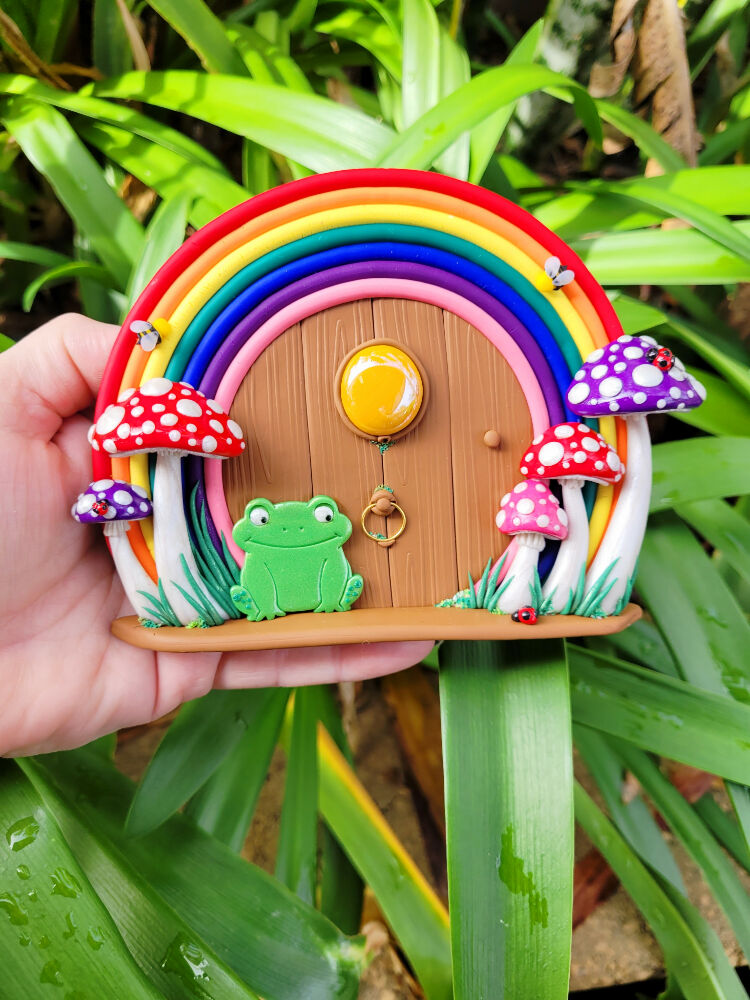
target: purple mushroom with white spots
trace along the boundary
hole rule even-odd
[[[599,609],[603,615],[612,614],[628,596],[645,530],[651,493],[652,460],[647,418],[648,413],[688,410],[697,407],[705,398],[705,390],[668,348],[660,347],[652,337],[623,335],[605,348],[599,348],[589,355],[567,390],[568,405],[580,416],[598,417],[618,415],[627,421],[627,468],[619,498],[602,541],[586,576],[587,592],[598,582],[610,590],[599,601]]]
[[[118,480],[102,479],[91,483],[84,493],[79,495],[71,510],[71,514],[79,523],[103,525],[113,559],[127,597],[139,617],[150,618],[153,614],[144,593],[152,596],[155,600],[159,600],[158,589],[141,565],[126,536],[132,521],[141,520],[152,515],[152,505],[146,493],[141,487]]]

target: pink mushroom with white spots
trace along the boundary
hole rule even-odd
[[[575,421],[553,425],[535,439],[522,458],[520,468],[522,474],[556,479],[562,487],[563,506],[568,517],[568,533],[561,545],[553,567],[544,584],[545,609],[547,613],[559,613],[570,604],[586,565],[589,541],[589,523],[582,493],[583,484],[588,481],[603,485],[614,485],[624,477],[624,467],[617,453],[602,436],[585,424]]]
[[[498,603],[498,609],[504,613],[511,614],[520,608],[533,603],[533,585],[539,557],[547,538],[561,540],[566,537],[568,520],[565,511],[560,508],[559,501],[544,483],[533,479],[519,484],[502,498],[496,521],[499,531],[516,538],[518,547],[509,572],[509,582]]]
[[[621,492],[604,536],[586,576],[587,591],[599,583],[610,588],[599,602],[600,613],[611,615],[628,595],[645,531],[650,499],[652,471],[651,447],[647,421],[647,414],[691,409],[700,405],[705,398],[705,390],[699,381],[688,373],[680,360],[650,337],[624,335],[604,348],[599,348],[589,355],[567,390],[567,402],[574,412],[582,416],[616,415],[625,418],[628,424],[627,445],[627,469]]]
[[[172,608],[183,625],[196,620],[197,612],[181,592],[179,586],[191,593],[192,585],[182,566],[182,556],[188,571],[197,582],[201,578],[193,556],[183,507],[181,459],[189,455],[221,459],[235,457],[246,448],[241,427],[226,415],[221,406],[187,383],[156,376],[139,387],[125,390],[116,402],[107,407],[89,432],[89,440],[93,448],[114,456],[126,456],[154,451],[157,456],[153,489],[154,552],[157,571]],[[205,597],[223,619],[228,616],[206,592]]]

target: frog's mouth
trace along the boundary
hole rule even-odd
[[[262,547],[276,549],[280,548],[293,549],[311,548],[326,545],[337,540],[343,540],[343,536],[339,535],[335,535],[325,539],[315,542],[289,544],[282,542],[265,543],[252,539],[250,544]]]

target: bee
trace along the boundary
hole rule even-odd
[[[647,359],[653,364],[663,371],[668,371],[674,366],[675,360],[673,352],[669,348],[663,347],[652,347],[647,353]]]
[[[525,624],[532,625],[537,623],[538,617],[535,609],[530,606],[525,606],[512,613],[511,617],[513,621]]]
[[[550,256],[545,260],[544,269],[546,275],[553,287],[553,290],[558,290],[575,280],[575,275],[574,271],[562,263],[558,257],[554,256]]]
[[[151,353],[161,341],[161,334],[155,325],[149,321],[137,321],[130,323],[130,330],[136,334],[138,345],[145,351]]]

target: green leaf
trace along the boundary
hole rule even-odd
[[[664,514],[654,519],[646,533],[640,557],[637,587],[673,654],[683,677],[699,688],[721,694],[726,692],[744,703],[750,703],[750,662],[746,654],[750,646],[750,626],[717,568],[690,530],[674,514]]]
[[[731,437],[735,435],[750,436],[750,409],[746,398],[724,379],[708,371],[698,369],[692,364],[689,370],[703,385],[706,390],[706,398],[700,406],[691,410],[676,411],[675,415],[682,422],[714,435]]]
[[[39,265],[47,268],[54,267],[72,262],[70,258],[47,248],[24,243],[0,240],[0,260],[16,260]]]
[[[42,798],[13,761],[0,761],[0,827],[4,832],[1,872],[0,909],[0,945],[3,955],[3,990],[7,997],[32,997],[66,988],[69,996],[82,987],[92,996],[109,997],[115,981],[122,995],[135,1000],[161,1000],[162,996],[136,965],[109,913],[95,891]]]
[[[507,126],[515,111],[517,102],[511,102],[476,126],[471,133],[471,165],[469,180],[476,184],[480,182]],[[539,18],[513,47],[504,61],[504,65],[512,65],[532,63],[542,34],[543,20]]]
[[[690,33],[687,39],[687,51],[691,66],[698,62],[702,56],[718,39],[724,31],[735,14],[745,9],[745,0],[712,0],[699,21]]]
[[[318,96],[292,92],[287,87],[262,85],[250,80],[184,71],[134,73],[95,85],[94,93],[115,98],[141,101],[161,107],[182,112],[251,139],[320,172],[342,168],[367,166],[384,153],[393,135],[391,130],[358,111]]]
[[[130,108],[80,93],[75,94],[56,90],[30,77],[19,75],[0,75],[0,93],[20,95],[102,122],[118,126],[179,154],[186,159],[212,168],[228,179],[229,174],[217,158],[198,143],[182,133]]]
[[[722,695],[715,695],[697,686],[591,650],[568,644],[573,721],[634,743],[641,748],[729,779],[750,784],[750,708]]]
[[[628,768],[634,775],[672,832],[700,868],[711,892],[729,920],[740,945],[746,956],[750,953],[750,898],[720,846],[689,804],[646,754],[627,744],[618,742],[615,747]]]
[[[531,642],[445,642],[440,648],[440,694],[445,772],[448,869],[455,1000],[475,1000],[479,997],[564,997],[567,992],[570,957],[573,845],[571,733],[567,669],[563,645],[558,641]]]
[[[403,0],[403,38],[401,82],[402,118],[404,129],[410,126],[437,104],[440,96],[440,66],[441,56],[440,27],[433,5],[427,0]]]
[[[287,755],[286,777],[275,869],[276,876],[305,902],[314,903],[317,878],[318,772],[317,750],[318,693],[316,688],[297,688],[294,698],[292,729]]]
[[[710,499],[690,503],[680,504],[675,507],[677,514],[716,549],[721,550],[723,558],[750,583],[750,522],[735,510],[733,506],[721,499]]]
[[[86,823],[98,840],[104,840],[151,888],[242,980],[266,1000],[355,1000],[363,949],[358,941],[345,938],[320,913],[303,903],[276,880],[241,858],[181,817],[172,817],[161,829],[140,838],[129,837],[122,828],[134,786],[109,763],[93,755],[71,752],[36,759],[33,765],[41,770],[46,783],[53,782],[62,798],[76,806],[71,811],[76,822]],[[131,911],[130,920],[138,920],[137,911]]]
[[[648,122],[624,108],[610,101],[603,99],[596,99],[594,103],[601,118],[627,136],[633,139],[644,157],[655,159],[667,173],[678,171],[687,166],[683,158]]]
[[[405,851],[365,790],[357,780],[344,756],[324,729],[319,729],[319,802],[322,815],[338,841],[373,892],[386,919],[415,972],[428,1000],[452,1000],[449,935],[447,914],[424,877]]]
[[[227,37],[224,26],[203,0],[149,0],[149,4],[182,36],[193,51],[195,51],[204,67],[211,72],[233,74],[241,76],[245,75],[245,68],[243,62]]]
[[[653,447],[653,481],[650,508],[651,513],[666,510],[681,503],[750,493],[750,440],[743,437],[717,437],[709,436],[663,443]]]
[[[723,131],[717,132],[709,138],[698,157],[698,161],[701,167],[720,163],[731,158],[736,152],[745,146],[750,136],[750,118],[745,118],[728,125]]]
[[[697,231],[673,230],[648,230],[632,232],[607,234],[573,242],[570,246],[581,256],[600,282],[607,285],[669,284],[682,285],[702,284],[707,285],[750,281],[750,261],[738,257]],[[750,221],[731,224],[743,235],[750,233]]]
[[[514,102],[521,96],[539,90],[549,91],[554,89],[568,91],[572,94],[578,115],[591,136],[598,142],[601,138],[601,127],[595,105],[585,90],[569,79],[542,66],[511,66],[498,67],[479,74],[437,104],[401,133],[378,157],[377,165],[387,167],[427,168],[462,133],[473,128],[501,106]]]
[[[133,56],[124,23],[116,0],[94,0],[92,42],[94,66],[106,77],[129,71],[133,68]]]
[[[401,64],[402,50],[400,38],[393,26],[379,17],[374,17],[356,8],[350,7],[338,12],[335,17],[319,23],[315,26],[316,32],[330,35],[337,38],[350,40],[370,52],[395,81],[401,80]]]
[[[729,813],[725,812],[708,792],[693,804],[693,808],[719,841],[746,871],[750,871],[750,852],[736,822]]]
[[[139,258],[143,245],[143,230],[107,183],[100,168],[62,115],[51,107],[21,98],[9,98],[0,102],[0,117],[35,168],[46,177],[77,226],[87,237],[93,249],[122,289],[126,286],[131,270]]]
[[[237,852],[241,851],[250,826],[260,792],[266,779],[273,752],[277,743],[289,694],[287,689],[268,689],[265,693],[265,706],[258,714],[254,725],[249,727],[212,775],[190,800],[184,812],[204,830]]]
[[[678,317],[668,316],[668,320],[672,334],[688,345],[698,354],[711,364],[717,371],[724,375],[733,386],[750,399],[750,370],[746,364],[732,356],[717,337],[710,337],[708,331]]]
[[[31,46],[42,61],[49,63],[56,61],[63,51],[76,14],[77,5],[74,0],[39,0],[36,15],[36,29]]]
[[[718,213],[696,200],[690,199],[684,191],[674,191],[662,185],[654,185],[648,181],[627,179],[614,184],[598,180],[587,181],[586,189],[616,197],[623,197],[690,223],[696,229],[739,257],[750,260],[750,237]],[[747,206],[747,189],[748,181],[746,175],[744,196],[740,201]]]
[[[25,289],[22,300],[23,311],[29,312],[38,293],[42,288],[85,278],[99,283],[110,288],[115,287],[112,276],[108,270],[100,265],[85,261],[70,261],[45,271],[33,280]]]
[[[592,181],[567,184],[572,192],[550,200],[533,213],[567,242],[590,233],[629,230],[659,223],[665,214],[674,214],[673,207],[685,199],[721,215],[742,215],[750,213],[750,167],[731,165],[685,170],[638,180],[637,187],[647,197],[637,200],[630,197],[632,182],[625,180],[613,185]],[[674,202],[670,207],[660,196],[665,189]],[[736,239],[736,230],[732,229],[732,239]]]
[[[624,631],[608,637],[609,644],[622,651],[625,655],[639,663],[674,677],[680,677],[672,655],[661,634],[652,622],[642,618]],[[601,651],[597,648],[603,640],[595,640],[587,645],[596,652]]]
[[[323,823],[321,833],[321,868],[319,892],[321,911],[346,933],[356,933],[359,929],[361,921],[364,887],[361,878],[340,844],[327,825]],[[333,697],[333,685],[319,688],[319,706],[321,724],[330,736],[349,765],[353,767],[353,754],[345,733],[339,709]]]
[[[151,888],[119,855],[110,843],[77,816],[75,804],[59,794],[34,761],[24,761],[22,765],[30,776],[43,800],[47,811],[56,818],[84,871],[116,925],[127,947],[142,970],[158,988],[158,996],[176,1000],[184,1000],[186,986],[200,989],[202,982],[211,982],[211,997],[218,1000],[256,1000],[256,994],[246,987],[215,953]],[[62,937],[74,940],[80,935],[80,945],[97,952],[107,946],[107,938],[100,927],[77,925],[82,915],[76,912],[76,904],[71,902],[75,886],[69,879],[58,882],[58,888],[67,898],[66,907],[70,907]],[[88,986],[79,968],[75,986]],[[99,960],[109,967],[109,956],[102,951]],[[68,946],[61,942],[63,952]]]
[[[255,726],[267,703],[267,694],[263,689],[240,691],[214,691],[183,706],[174,722],[170,725],[149,764],[136,792],[127,820],[127,830],[132,835],[142,835],[160,825],[204,784],[249,729]]]
[[[469,57],[465,49],[455,41],[445,29],[441,27],[440,34],[440,60],[439,93],[440,97],[447,97],[461,86],[469,81],[471,75]],[[444,173],[462,180],[468,180],[470,156],[470,135],[466,131],[450,146],[442,152],[435,162],[436,169]]]
[[[105,155],[151,187],[166,201],[178,196],[186,189],[194,193],[194,198],[190,210],[190,223],[197,227],[204,225],[221,213],[246,200],[249,193],[234,181],[204,165],[192,162],[173,150],[161,147],[123,129],[107,124],[81,123],[78,131],[87,141],[101,150]]]
[[[137,265],[132,272],[127,294],[130,303],[134,303],[147,284],[166,260],[181,246],[184,241],[193,194],[185,189],[177,192],[172,198],[163,200],[155,212],[146,230],[144,251]]]
[[[574,726],[573,733],[576,745],[603,798],[610,816],[621,834],[652,871],[670,882],[680,894],[686,895],[686,889],[679,869],[656,820],[639,793],[625,801],[623,795],[626,768],[613,748],[620,745],[613,741],[612,745],[602,735],[587,727]]]
[[[675,902],[675,896],[668,894],[648,871],[583,789],[575,783],[575,802],[576,818],[596,847],[604,856],[650,926],[663,952],[667,967],[677,980],[687,1000],[743,1000],[744,991],[720,946],[714,947],[715,934],[686,900]]]

